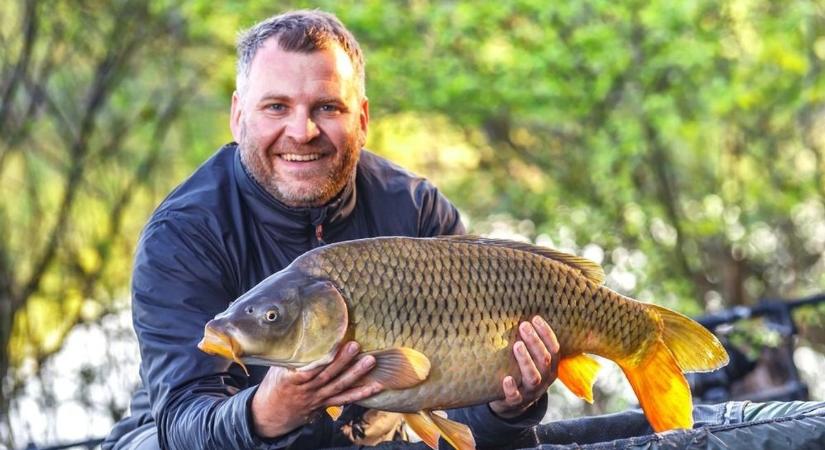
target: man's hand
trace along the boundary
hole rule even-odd
[[[502,381],[505,399],[494,401],[489,404],[492,411],[501,418],[510,419],[521,415],[540,398],[557,377],[558,358],[559,346],[556,336],[548,324],[540,316],[535,316],[531,322],[522,322],[519,327],[520,340],[513,345],[513,351],[519,366],[521,375],[521,384],[517,385],[512,376],[506,376]]]
[[[283,435],[298,427],[308,423],[317,412],[328,406],[337,406],[358,401],[376,394],[382,390],[382,386],[378,383],[363,384],[363,378],[376,364],[373,356],[364,356],[355,361],[359,351],[359,346],[355,341],[344,344],[330,364],[304,372],[275,367],[270,368],[252,399],[251,410],[254,429],[259,437],[275,437]]]

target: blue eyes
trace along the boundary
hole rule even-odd
[[[324,104],[317,107],[316,109],[321,112],[326,113],[338,113],[342,112],[342,108],[335,104]],[[288,107],[286,105],[278,103],[273,104],[266,105],[266,110],[274,112],[282,112],[286,111]]]
[[[339,112],[340,108],[336,105],[330,104],[324,104],[326,105],[322,105],[319,109],[323,112]]]

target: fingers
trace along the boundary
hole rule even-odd
[[[519,341],[514,344],[513,350],[520,370],[523,389],[531,391],[535,390],[537,386],[539,386],[542,380],[542,375],[534,362],[525,342]]]
[[[551,356],[543,342],[535,330],[534,326],[528,322],[523,322],[520,326],[520,334],[533,363],[538,370],[543,373],[549,368],[551,360]]]
[[[503,381],[503,388],[505,396],[503,400],[505,404],[509,407],[514,408],[521,406],[524,400],[522,395],[514,379],[510,376],[506,376]]]
[[[555,335],[547,323],[540,316],[535,316],[531,322],[524,322],[519,325],[519,333],[522,340],[514,345],[514,351],[522,377],[522,386],[523,394],[543,391],[555,380],[557,373],[559,344]]]
[[[358,342],[350,341],[341,347],[332,361],[327,365],[312,370],[301,372],[296,372],[299,374],[294,379],[295,384],[306,384],[308,388],[319,388],[326,385],[340,374],[345,369],[352,364],[360,349]]]
[[[291,370],[277,367],[271,368],[255,393],[252,404],[253,424],[257,432],[263,436],[274,436],[279,435],[306,423],[325,406],[337,406],[358,401],[376,394],[384,388],[377,382],[366,382],[364,378],[374,367],[376,363],[374,356],[366,355],[358,357],[359,347],[355,342],[349,342],[341,348],[331,362],[327,365],[306,371]]]
[[[526,399],[524,395],[515,381],[512,376],[506,376],[502,382],[504,394],[504,398],[489,403],[489,406],[494,413],[500,417],[507,419],[516,417],[520,415],[529,407],[533,400]]]
[[[543,344],[550,357],[549,363],[545,360],[541,361],[541,365],[539,368],[544,378],[551,378],[551,381],[556,379],[558,363],[559,344],[555,334],[547,322],[539,316],[535,316],[531,322],[535,331]],[[535,360],[538,365],[540,360]]]
[[[321,398],[328,398],[336,396],[345,391],[352,389],[356,383],[372,370],[375,365],[375,358],[370,355],[366,355],[358,360],[355,364],[340,373],[338,377],[319,388],[317,395]]]
[[[554,355],[559,352],[559,344],[555,334],[547,322],[539,316],[535,316],[531,322],[549,352]]]
[[[325,400],[325,406],[334,406],[353,403],[372,396],[380,392],[383,388],[379,383],[370,383],[365,385],[358,385],[335,395]]]
[[[559,345],[557,338],[548,324],[540,316],[536,316],[529,322],[522,322],[519,326],[519,335],[521,339],[512,346],[522,380],[519,386],[511,376],[504,377],[502,383],[505,398],[489,403],[490,407],[494,413],[503,418],[513,418],[521,414],[539,399],[556,378],[557,374]]]

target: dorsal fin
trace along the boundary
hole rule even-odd
[[[539,255],[565,264],[579,271],[584,276],[596,284],[601,285],[604,283],[605,273],[600,265],[588,259],[575,255],[549,248],[522,242],[500,239],[488,238],[470,235],[446,235],[437,237],[440,239],[447,239],[462,242],[510,248],[516,250],[523,251]]]

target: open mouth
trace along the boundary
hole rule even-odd
[[[278,155],[278,156],[283,159],[290,162],[307,162],[314,161],[320,159],[324,156],[320,153],[300,154],[296,154],[286,153]]]

